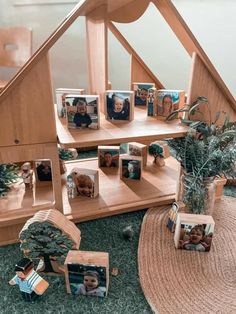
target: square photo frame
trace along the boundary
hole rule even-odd
[[[157,90],[157,115],[165,117],[169,116],[172,112],[181,108],[183,108],[185,100],[185,92],[182,90],[167,90],[163,89],[161,90]],[[178,115],[175,117],[178,118]]]
[[[212,217],[213,216],[182,213],[178,213],[177,216],[175,231],[174,238],[175,248],[182,249],[190,251],[209,252],[211,247],[213,234],[214,234],[214,228],[215,224]]]
[[[99,192],[99,175],[98,170],[80,168],[74,167],[76,168],[73,168],[68,176],[67,180],[68,180],[67,184],[71,183],[70,181],[72,180],[74,184],[75,193],[74,197],[85,197],[94,198],[98,196]]]
[[[123,180],[141,180],[142,174],[142,158],[140,157],[131,156],[127,155],[123,155],[120,159],[120,178]]]
[[[67,95],[65,98],[68,105],[66,106],[67,116],[67,127],[74,129],[99,129],[99,95]]]
[[[149,89],[154,88],[155,88],[155,83],[147,83],[135,82],[132,84],[132,88],[134,91],[135,96],[134,97],[134,106],[147,106],[148,95],[149,93]]]
[[[101,168],[118,168],[119,166],[119,161],[120,147],[118,146],[98,146],[98,166]]]
[[[58,115],[60,118],[66,119],[66,106],[69,105],[66,101],[65,97],[69,94],[78,95],[84,94],[86,90],[82,89],[77,89],[63,88],[59,88],[55,90],[56,94],[56,101],[57,105]]]
[[[141,157],[142,158],[142,162],[143,166],[146,166],[147,162],[147,145],[142,144],[137,142],[129,142],[128,145],[128,155],[133,156]]]
[[[105,98],[105,115],[106,119],[112,121],[112,122],[121,121],[129,121],[133,120],[134,116],[134,92],[132,91],[128,91],[108,90],[110,91],[106,91]]]
[[[97,297],[104,297],[108,294],[109,278],[109,257],[108,253],[104,252],[80,251],[69,251],[64,264],[65,264],[67,270],[65,273],[67,292],[75,295],[79,295]]]

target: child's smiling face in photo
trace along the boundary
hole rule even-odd
[[[114,110],[116,112],[122,112],[123,108],[123,101],[119,98],[116,97],[115,99]]]
[[[200,243],[200,242],[203,238],[203,232],[198,228],[193,228],[191,231],[189,236],[191,237],[189,239],[191,243],[196,244]]]
[[[87,291],[92,290],[97,288],[99,284],[98,281],[98,279],[94,276],[89,275],[85,275],[84,278],[84,286],[85,286]]]

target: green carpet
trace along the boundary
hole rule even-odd
[[[0,314],[18,313],[20,314],[45,313],[50,314],[68,313],[85,314],[90,313],[111,314],[137,314],[152,313],[152,312],[143,295],[139,281],[137,263],[137,252],[140,228],[145,210],[137,212],[125,214],[83,223],[77,224],[81,231],[82,238],[80,250],[102,251],[109,252],[110,256],[110,269],[116,266],[119,270],[119,275],[115,277],[110,275],[110,282],[108,295],[105,299],[81,296],[72,296],[66,292],[65,282],[63,277],[43,276],[49,282],[50,286],[41,299],[33,303],[28,303],[22,300],[18,286],[9,286],[8,282],[14,275],[14,265],[22,256],[18,244],[0,247],[0,265],[1,271],[0,289],[1,293],[0,304]],[[122,238],[120,232],[126,225],[132,225],[134,229],[135,233],[134,237],[132,241],[127,241]]]

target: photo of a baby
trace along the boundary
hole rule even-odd
[[[71,95],[67,95],[65,98],[66,103],[67,117],[67,122],[68,128],[85,129],[83,128],[98,129],[99,127],[98,107],[98,103],[99,101],[98,96],[88,95],[79,96]]]
[[[75,295],[79,295],[99,297],[105,297],[107,292],[106,285],[106,267],[100,267],[91,265],[73,264],[68,264],[69,281],[71,293]]]
[[[105,107],[106,113],[106,119],[111,120],[132,120],[133,118],[133,112],[132,108],[133,104],[133,92],[125,91],[107,91],[106,96],[106,109]]]
[[[212,225],[196,224],[198,225],[181,225],[181,236],[179,242],[179,248],[182,249],[193,251],[208,252],[210,249],[214,230]]]

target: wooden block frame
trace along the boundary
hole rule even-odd
[[[119,166],[119,160],[120,150],[120,146],[98,146],[98,167],[101,168],[118,168]],[[107,159],[106,157],[107,155]]]
[[[133,84],[132,82],[132,89],[134,92],[134,106],[138,106],[141,105],[145,106],[147,105],[148,91],[151,88],[155,88],[155,83],[138,82],[134,82]]]
[[[182,90],[172,90],[162,89],[156,91],[157,105],[157,115],[160,116],[166,117],[174,111],[183,107],[185,103],[185,92]]]
[[[132,121],[134,118],[134,92],[132,91],[110,90],[105,91],[105,117],[106,119],[115,123],[119,122]]]
[[[64,264],[66,269],[65,276],[67,292],[75,295],[79,294],[86,295],[97,296],[101,297],[106,296],[108,292],[109,282],[109,254],[105,252],[78,251],[69,251]],[[84,283],[83,278],[86,274],[87,271],[98,273],[100,282],[97,291],[87,292],[84,288]]]
[[[121,155],[120,158],[120,178],[123,180],[141,180],[142,176],[142,172],[143,164],[142,157],[126,155]]]
[[[72,178],[74,182],[76,189],[78,198],[79,197],[89,197],[94,198],[98,196],[99,192],[99,175],[98,170],[79,168],[76,167],[71,170],[70,175]]]
[[[129,142],[128,145],[128,155],[133,156],[138,156],[142,158],[142,165],[145,166],[147,165],[147,145],[142,144],[137,142]]]
[[[82,130],[83,129],[95,129],[93,130],[99,129],[100,125],[100,116],[99,112],[100,108],[100,99],[98,95],[80,95],[68,94],[65,98],[66,103],[71,104],[66,106],[66,118],[67,128],[70,129]],[[73,119],[76,118],[76,121]]]
[[[65,106],[66,106],[65,100],[65,96],[69,94],[78,95],[84,94],[85,93],[85,89],[80,89],[62,88],[58,88],[55,90],[56,96],[56,103],[57,105],[58,117],[62,118],[66,118],[66,110]]]
[[[35,175],[35,183],[40,185],[51,184],[52,182],[52,176],[51,163],[50,159],[38,159],[33,161],[33,167]],[[45,171],[44,172],[44,168],[48,168],[46,167],[50,167],[50,169],[45,169]]]
[[[193,251],[207,252],[210,251],[213,233],[214,233],[214,228],[215,224],[212,217],[213,216],[182,213],[178,213],[176,223],[174,238],[175,247],[178,248]]]

